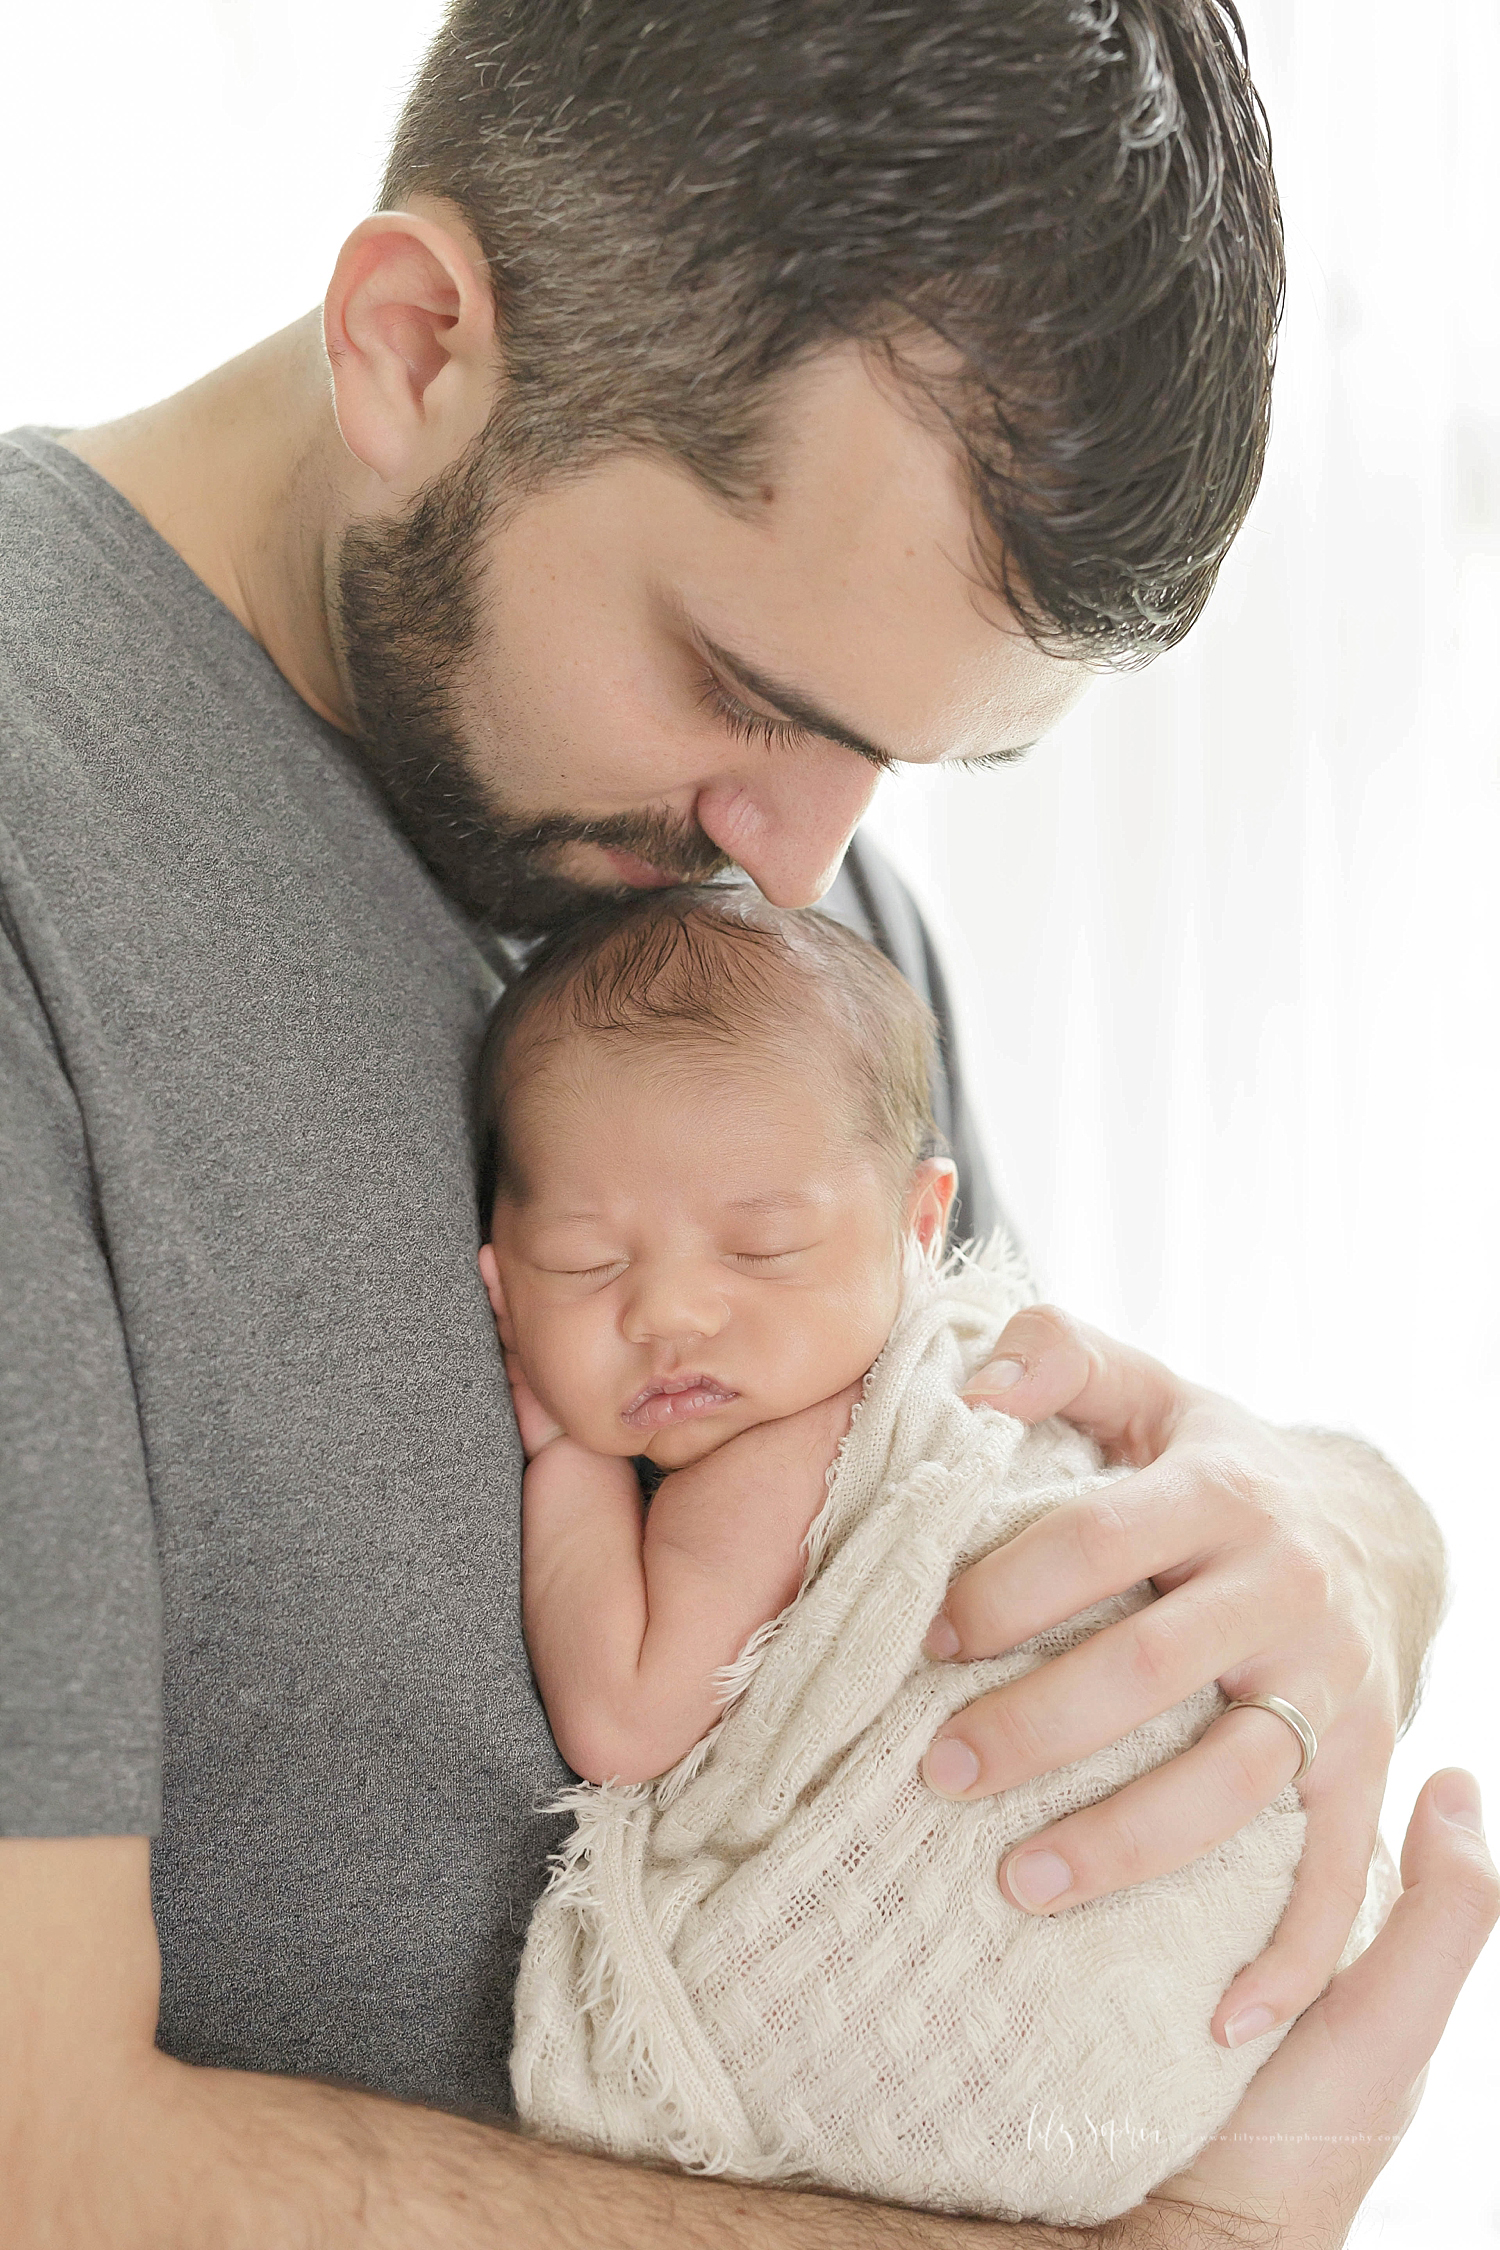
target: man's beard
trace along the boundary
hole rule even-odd
[[[375,779],[403,831],[451,896],[476,919],[498,930],[526,934],[566,922],[607,895],[555,872],[554,854],[568,843],[583,842],[626,851],[682,881],[703,881],[732,864],[700,830],[651,811],[589,819],[562,812],[524,818],[509,815],[486,798],[452,722],[457,686],[475,640],[481,536],[489,521],[497,467],[482,439],[420,495],[410,513],[388,525],[355,525],[345,534],[337,556],[334,621],[361,745]]]

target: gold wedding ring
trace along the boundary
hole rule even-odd
[[[1249,1708],[1265,1709],[1283,1720],[1297,1736],[1301,1752],[1300,1764],[1292,1778],[1293,1782],[1301,1781],[1317,1754],[1317,1739],[1314,1729],[1301,1711],[1284,1699],[1272,1694],[1236,1699],[1227,1706],[1229,1710]]]

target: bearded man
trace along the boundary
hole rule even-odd
[[[564,1775],[531,1683],[519,1626],[519,1447],[476,1263],[468,1073],[507,942],[610,890],[742,867],[777,904],[830,903],[877,936],[943,1010],[937,966],[908,899],[853,832],[887,766],[1018,757],[1106,664],[1145,661],[1196,618],[1260,477],[1283,264],[1268,142],[1232,7],[1209,0],[934,0],[873,10],[825,0],[458,0],[401,119],[379,211],[353,230],[316,314],[157,407],[83,433],[18,432],[0,447],[0,1031],[5,1149],[0,1625],[0,2148],[16,2244],[476,2246],[1041,2243],[1055,2237],[631,2170],[523,2139],[505,2124],[510,1982],[557,1824],[539,1810]],[[1496,1907],[1468,1777],[1438,1775],[1419,1802],[1387,1931],[1319,2000],[1365,1884],[1387,1763],[1441,1605],[1441,1544],[1394,1471],[1351,1440],[1279,1431],[1050,1310],[1020,1316],[978,1389],[1027,1419],[1063,1409],[1139,1474],[1032,1530],[957,1584],[948,1611],[967,1655],[991,1655],[1149,1575],[1162,1601],[966,1712],[940,1785],[976,1797],[1075,1759],[1215,1678],[1234,1702],[1280,1695],[1315,1733],[1304,1870],[1271,1949],[1234,1981],[1213,2022],[1230,2045],[1313,2006],[1251,2090],[1239,2132],[1099,2242],[1333,2241],[1406,2121],[1423,2064]],[[1282,1718],[1252,1702],[1161,1771],[1033,1840],[996,1872],[1016,1906],[1047,1913],[1185,1863],[1280,1793],[1304,1753]],[[969,1230],[990,1217],[948,1037],[940,1101],[970,1182]]]

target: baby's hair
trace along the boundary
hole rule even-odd
[[[503,994],[488,1026],[478,1065],[479,1208],[487,1232],[497,1195],[524,1192],[505,1129],[506,1106],[520,1063],[578,1035],[628,1038],[635,1047],[743,1049],[747,1039],[775,1053],[814,1040],[820,1062],[832,1051],[857,1100],[857,1133],[892,1160],[904,1181],[919,1160],[940,1146],[931,1104],[937,1027],[923,1000],[875,947],[817,910],[773,908],[746,884],[657,889],[599,907],[544,940]]]

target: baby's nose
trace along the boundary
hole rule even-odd
[[[715,1336],[724,1328],[730,1313],[721,1284],[715,1275],[679,1267],[640,1275],[624,1314],[624,1332],[630,1342],[643,1343]]]

